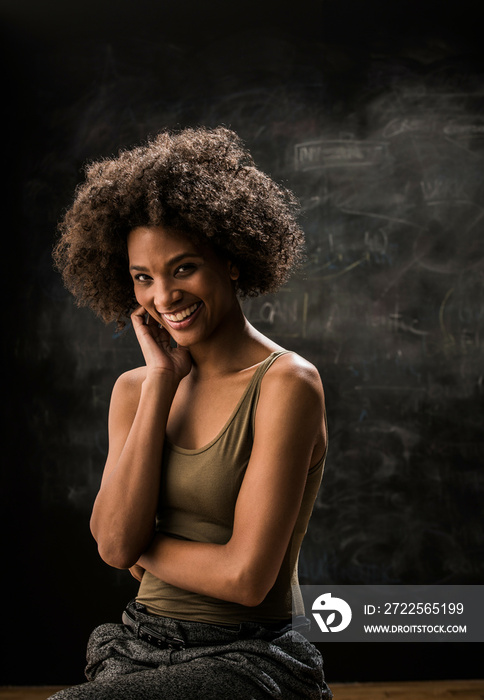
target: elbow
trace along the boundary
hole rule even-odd
[[[130,569],[138,560],[140,556],[134,556],[121,548],[98,543],[98,551],[101,558],[104,562],[113,568],[122,569]]]
[[[247,607],[256,607],[262,603],[271,589],[273,582],[269,583],[263,576],[260,571],[244,571],[238,578],[236,585],[232,587],[233,595],[233,601]]]
[[[263,561],[260,552],[241,547],[233,537],[225,544],[226,552],[225,564],[223,568],[225,572],[224,586],[226,591],[225,599],[244,606],[253,608],[262,604],[275,583],[280,567],[276,568],[276,564]]]
[[[241,593],[239,600],[235,601],[246,607],[256,607],[262,603],[265,598],[267,594],[261,592],[257,590],[246,590]]]
[[[134,565],[138,560],[142,553],[135,550],[129,542],[123,542],[123,538],[103,535],[98,532],[92,519],[91,520],[91,532],[98,546],[98,552],[102,560],[111,567],[119,569],[128,569]]]

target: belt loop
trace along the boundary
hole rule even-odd
[[[138,623],[134,617],[130,615],[126,609],[122,612],[122,623],[126,626],[135,634],[138,639],[139,636],[139,631],[140,623]]]

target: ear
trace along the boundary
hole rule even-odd
[[[234,281],[235,281],[239,278],[240,274],[238,267],[232,262],[228,260],[228,266],[230,278]]]

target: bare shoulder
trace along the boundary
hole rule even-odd
[[[314,365],[299,355],[293,352],[289,352],[278,357],[269,368],[261,383],[261,400],[265,396],[270,402],[276,398],[285,402],[297,403],[299,408],[307,407],[314,409],[318,405],[324,411],[324,392],[320,374]]]
[[[118,377],[113,388],[112,397],[112,402],[121,402],[130,405],[138,405],[140,396],[142,383],[146,377],[146,367],[143,366],[126,371]]]
[[[324,393],[320,376],[316,366],[293,352],[279,356],[270,366],[262,380],[255,420],[255,429],[262,426],[263,441],[267,443],[267,435],[274,435],[273,444],[283,444],[288,455],[295,449],[299,455],[307,448],[311,449],[308,467],[318,463],[325,454],[327,442]]]
[[[266,373],[267,383],[280,384],[286,386],[290,385],[296,387],[300,387],[301,390],[306,390],[314,392],[323,396],[323,388],[320,375],[316,367],[310,362],[294,352],[288,352],[277,358]]]

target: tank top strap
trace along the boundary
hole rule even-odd
[[[252,378],[248,388],[244,396],[242,404],[240,407],[239,416],[242,419],[250,416],[250,421],[253,431],[255,420],[255,415],[259,397],[262,379],[277,358],[292,351],[287,350],[282,350],[280,351],[275,351],[258,366]]]
[[[279,351],[276,351],[272,353],[261,363],[254,374],[254,378],[258,378],[256,383],[260,384],[261,379],[268,370],[275,360],[282,355],[290,353],[290,350],[283,350]]]

